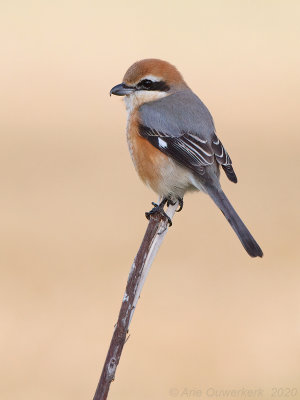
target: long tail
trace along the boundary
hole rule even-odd
[[[260,247],[251,234],[245,225],[236,212],[228,199],[223,191],[219,188],[210,185],[206,185],[205,189],[215,203],[220,209],[226,218],[237,235],[243,246],[247,252],[251,257],[262,257],[263,253]]]

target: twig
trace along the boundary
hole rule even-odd
[[[154,214],[151,217],[144,237],[138,252],[132,265],[129,275],[118,319],[111,341],[107,356],[103,368],[102,372],[93,400],[106,400],[109,390],[111,382],[114,380],[116,371],[121,355],[128,331],[129,326],[135,310],[141,291],[155,256],[167,232],[168,226],[166,218],[159,214]],[[169,217],[172,218],[178,205],[177,202],[174,206],[170,205],[166,211]]]

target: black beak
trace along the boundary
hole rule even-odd
[[[113,87],[110,91],[110,97],[113,93],[113,95],[122,96],[131,94],[135,89],[136,88],[128,86],[123,83],[122,83]]]

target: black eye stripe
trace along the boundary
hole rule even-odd
[[[158,91],[168,91],[170,88],[166,82],[162,81],[152,81],[148,79],[144,79],[137,84],[136,88],[139,90]]]
[[[143,87],[148,88],[146,87],[151,87],[154,82],[148,79],[143,79],[145,80],[142,80],[139,84]]]

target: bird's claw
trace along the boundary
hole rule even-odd
[[[177,201],[178,199],[179,207],[176,211],[176,212],[180,212],[183,208],[183,198],[178,198]]]
[[[179,202],[179,207],[176,211],[176,212],[180,212],[183,208],[183,199],[178,197],[177,200],[178,204]],[[175,202],[171,200],[167,200],[167,206],[172,205],[173,207],[176,203],[176,200]],[[152,204],[154,204],[153,202]]]
[[[151,215],[159,213],[157,214],[159,214],[166,218],[168,222],[170,228],[172,226],[172,222],[171,218],[167,215],[163,208],[166,202],[163,202],[160,204],[159,205],[153,202],[152,203],[153,207],[154,205],[153,209],[148,212],[145,212],[145,215],[148,220],[149,220]]]

